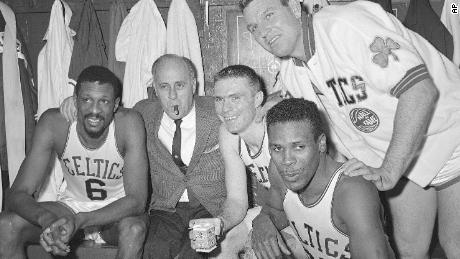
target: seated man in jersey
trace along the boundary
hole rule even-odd
[[[382,220],[382,207],[379,200],[378,192],[374,185],[359,177],[349,177],[342,174],[342,164],[332,159],[327,153],[326,138],[318,109],[314,103],[301,99],[288,99],[280,102],[268,111],[266,120],[271,161],[269,175],[271,182],[270,197],[270,207],[264,206],[261,213],[269,217],[284,210],[291,225],[302,243],[304,249],[311,258],[393,258],[394,256],[384,232]],[[268,255],[270,250],[270,246],[260,246],[263,255]]]
[[[215,77],[214,93],[216,113],[223,123],[220,128],[219,141],[225,168],[225,179],[227,190],[227,196],[222,213],[213,219],[198,219],[191,222],[192,226],[198,223],[212,223],[219,231],[215,233],[223,237],[223,233],[227,233],[220,243],[220,248],[211,254],[220,258],[237,258],[239,253],[251,247],[251,236],[258,236],[272,223],[263,218],[258,217],[262,205],[267,202],[270,183],[268,176],[268,168],[270,161],[265,121],[260,120],[257,114],[264,100],[264,92],[262,79],[249,67],[242,65],[232,65],[221,70]],[[287,228],[283,233],[285,238],[289,238],[294,241],[289,243],[291,250],[300,258],[305,258],[305,255],[291,228]],[[246,167],[251,175],[249,179],[254,182],[252,192],[248,195],[253,197],[256,206],[248,209],[248,196]],[[283,247],[287,253],[291,253],[287,247]]]
[[[145,142],[145,130],[141,116],[135,111],[119,107],[122,87],[116,76],[106,68],[98,66],[90,66],[82,71],[78,78],[74,93],[77,107],[77,120],[71,123],[66,120],[57,109],[50,109],[41,116],[35,131],[31,150],[24,161],[6,199],[6,210],[0,214],[0,258],[25,258],[24,243],[39,242],[47,251],[57,255],[67,255],[70,250],[68,245],[78,230],[84,230],[85,234],[96,242],[105,242],[118,246],[118,258],[140,258],[146,231],[145,217],[137,216],[144,212],[147,192],[147,158]],[[38,202],[32,197],[48,174],[47,165],[54,152],[59,157],[67,186],[58,196],[56,202]]]

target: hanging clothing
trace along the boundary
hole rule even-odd
[[[115,55],[115,47],[117,36],[123,21],[128,14],[127,8],[122,0],[113,0],[109,10],[109,15],[110,19],[109,23],[109,40],[108,59],[108,63],[107,67],[122,81],[123,81],[125,67],[125,63],[116,60]]]
[[[73,37],[75,33],[69,26],[72,15],[72,11],[67,3],[61,0],[55,0],[52,7],[47,31],[44,37],[46,43],[40,52],[38,58],[37,77],[38,75],[38,110],[37,115],[38,117],[49,108],[58,107],[65,98],[73,95],[73,85],[69,84],[68,72],[74,44]],[[45,180],[41,188],[38,200],[42,201],[55,200],[58,192],[59,188],[64,188],[62,170],[58,159],[50,160],[52,170],[47,180]]]
[[[72,12],[68,4],[63,1],[55,0],[51,10],[49,25],[46,33],[44,39],[46,43],[40,52],[38,58],[37,77],[38,75],[38,118],[45,111],[52,107],[58,107],[65,98],[73,94],[73,88],[68,83],[68,73],[74,42],[72,38],[76,33],[70,29],[69,24],[72,16]]]
[[[204,82],[204,74],[203,70],[201,50],[197,28],[194,16],[187,3],[186,0],[172,0],[168,13],[167,30],[167,53],[175,54],[189,58],[195,65],[197,72],[197,93],[200,95],[205,95]]]
[[[459,15],[460,9],[460,0],[445,0],[441,15],[441,21],[445,26],[452,36],[453,38],[453,53],[452,57],[448,56],[448,58],[452,58],[452,60],[456,65],[460,67],[460,13]],[[457,13],[453,13],[454,6],[456,7]]]
[[[403,23],[406,27],[419,34],[427,40],[440,52],[450,59],[452,58],[453,50],[453,39],[451,34],[447,30],[440,20],[438,16],[431,7],[429,0],[411,0],[409,6],[405,20]]]
[[[72,53],[68,75],[71,84],[76,85],[76,81],[82,70],[91,65],[107,66],[107,60],[106,47],[105,45],[99,20],[93,5],[92,0],[85,0],[83,5],[79,22],[74,39],[74,45]]]
[[[32,69],[29,55],[20,30],[16,30],[17,42],[17,51],[18,63],[21,87],[22,96],[24,108],[25,124],[25,148],[27,153],[31,145],[33,132],[35,127],[35,121],[34,117],[37,109],[37,90],[36,85],[34,82]],[[7,149],[5,127],[4,97],[3,86],[3,73],[0,73],[0,164],[2,165],[1,169],[7,173],[8,169]],[[0,14],[0,34],[3,34],[5,29],[5,21]],[[0,53],[3,53],[3,44],[0,47]],[[3,61],[0,58],[0,63]],[[8,181],[4,183],[7,184]]]
[[[166,49],[166,27],[158,9],[154,1],[150,0],[139,0],[132,8],[130,12],[123,22],[117,37],[115,51],[117,60],[126,62],[125,72],[123,82],[123,99],[124,106],[130,108],[139,101],[147,98],[147,87],[151,80],[151,66],[156,59],[165,53]]]
[[[17,42],[16,23],[15,16],[11,8],[2,2],[0,2],[0,10],[5,22],[2,44],[2,58],[3,94],[5,129],[9,178],[10,185],[16,176],[22,162],[25,157],[25,127],[24,104],[22,95],[19,69],[18,65]]]

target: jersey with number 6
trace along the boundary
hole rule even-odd
[[[65,203],[70,201],[80,203],[82,202],[91,203],[96,206],[90,206],[91,210],[95,210],[103,207],[112,202],[125,196],[123,181],[123,173],[124,159],[120,154],[116,144],[114,120],[109,126],[109,131],[105,142],[98,149],[91,149],[85,146],[81,143],[76,130],[76,122],[73,122],[70,126],[64,151],[60,159],[64,174],[64,178],[67,184],[64,193],[60,195],[59,199]]]

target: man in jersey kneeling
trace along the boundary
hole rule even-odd
[[[122,87],[120,82],[114,74],[106,68],[98,66],[90,66],[82,71],[77,81],[74,94],[77,108],[77,120],[71,124],[62,116],[58,109],[50,109],[42,115],[35,130],[32,146],[22,165],[6,199],[6,210],[0,214],[0,258],[25,258],[24,244],[32,242],[39,242],[47,252],[57,255],[67,255],[70,251],[68,244],[78,230],[82,230],[95,241],[118,245],[118,258],[140,258],[146,231],[145,217],[139,216],[144,212],[147,192],[147,160],[143,120],[138,113],[132,110],[119,107]],[[37,202],[33,196],[48,175],[47,165],[56,152],[63,169],[64,179],[67,185],[64,191],[58,195],[56,202]],[[90,229],[98,229],[91,233]]]
[[[284,210],[290,223],[306,252],[312,258],[395,258],[384,233],[382,219],[382,207],[379,200],[378,192],[373,184],[360,177],[349,177],[342,174],[342,164],[333,160],[327,153],[326,138],[318,109],[314,103],[301,99],[288,99],[282,101],[269,110],[266,118],[271,162],[269,169],[269,175],[271,184],[270,193],[270,207],[264,206],[261,213],[269,216]],[[268,250],[259,253],[270,257],[270,245],[265,246],[260,245],[256,249]],[[266,244],[276,245],[283,240],[275,240]]]

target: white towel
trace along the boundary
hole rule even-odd
[[[15,16],[11,8],[2,2],[0,2],[0,9],[6,22],[3,43],[4,41],[3,52],[3,87],[4,95],[5,117],[5,124],[7,148],[9,179],[11,185],[17,174],[21,164],[25,156],[25,118],[18,63],[17,58],[18,58],[16,46],[16,23]]]
[[[52,107],[58,107],[65,98],[73,94],[73,87],[68,82],[68,72],[74,43],[72,38],[76,33],[70,29],[69,24],[72,16],[72,12],[68,4],[63,1],[55,0],[52,7],[47,31],[44,37],[46,43],[40,52],[38,58],[37,72],[38,84],[38,109],[37,114],[39,118],[43,112]]]
[[[460,0],[445,0],[441,15],[441,21],[447,29],[451,34],[453,38],[454,50],[452,59],[453,63],[460,67]],[[457,7],[457,13],[452,13],[453,5]],[[450,58],[452,57],[447,57]]]
[[[185,0],[172,0],[168,13],[167,30],[167,53],[175,54],[189,58],[194,64],[197,71],[198,95],[205,95],[204,86],[204,75],[203,70],[201,50],[197,28],[194,16]]]
[[[131,107],[139,101],[143,99],[147,98],[147,89],[148,83],[152,77],[151,72],[151,67],[154,61],[160,56],[165,54],[166,46],[166,28],[163,20],[153,0],[141,0],[132,7],[130,12],[123,22],[117,37],[115,52],[117,60],[126,62],[123,89],[123,102],[125,107]]]
[[[51,10],[50,19],[47,31],[44,37],[46,43],[40,52],[38,58],[37,74],[38,80],[38,109],[37,113],[38,117],[45,111],[50,108],[58,107],[65,98],[73,95],[73,85],[69,84],[68,72],[74,43],[72,38],[76,33],[69,28],[72,12],[68,4],[61,0],[55,0]],[[39,197],[39,201],[55,200],[58,190],[65,187],[61,185],[63,180],[63,173],[59,162],[56,158],[54,162],[54,167],[48,179],[44,183],[41,189]]]

